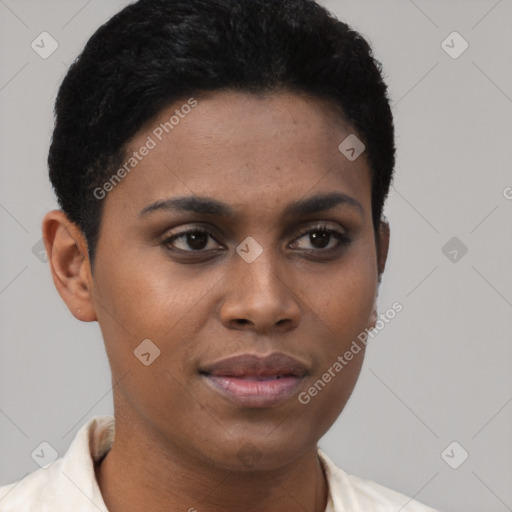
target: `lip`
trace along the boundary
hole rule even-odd
[[[276,406],[293,396],[307,374],[306,366],[296,359],[283,353],[274,353],[264,357],[253,354],[243,354],[224,359],[206,366],[201,369],[200,373],[209,385],[216,391],[236,405],[247,407],[271,407]]]

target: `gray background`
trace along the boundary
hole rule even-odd
[[[398,147],[397,175],[385,212],[393,228],[390,255],[379,298],[381,313],[399,300],[405,309],[371,341],[361,378],[345,411],[320,445],[346,471],[381,483],[445,511],[512,511],[512,269],[511,262],[512,234],[512,180],[512,66],[511,0],[450,1],[402,0],[356,1],[329,0],[322,3],[368,38],[382,64],[393,102]],[[95,29],[128,2],[118,0],[60,1],[0,0],[0,150],[1,160],[0,217],[1,231],[0,312],[2,323],[0,370],[0,485],[14,481],[39,468],[29,455],[42,440],[48,441],[62,456],[79,428],[93,415],[113,413],[109,366],[97,323],[81,323],[73,318],[55,290],[47,264],[39,260],[31,249],[41,238],[41,220],[46,211],[57,207],[47,176],[46,158],[53,124],[52,112],[56,91],[68,67]],[[46,60],[31,49],[31,42],[45,30],[57,40],[60,47]],[[440,454],[454,440],[470,455],[458,469],[452,469]],[[440,45],[455,30],[469,43],[469,48],[455,60]],[[458,245],[456,262],[443,246],[455,235]],[[461,447],[449,453],[453,462],[461,456]],[[461,42],[447,39],[456,52]],[[461,243],[469,250],[462,256]]]

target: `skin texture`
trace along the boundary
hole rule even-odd
[[[364,357],[364,349],[305,406],[295,396],[273,407],[253,408],[237,406],[206,385],[198,370],[204,365],[231,356],[246,353],[265,355],[279,351],[297,358],[309,370],[298,392],[307,390],[346,351],[360,332],[374,325],[378,274],[384,270],[389,240],[389,226],[383,222],[376,241],[371,215],[371,178],[364,154],[351,163],[337,147],[354,130],[343,122],[328,103],[289,92],[258,96],[226,90],[196,97],[198,104],[137,166],[106,197],[93,274],[82,233],[59,209],[48,213],[43,222],[43,232],[55,286],[73,315],[83,321],[99,321],[113,375],[116,436],[112,450],[95,470],[109,512],[190,510],[205,511],[324,511],[328,488],[317,453],[317,442],[341,413],[356,383]],[[207,196],[229,204],[236,212],[229,220],[208,214],[159,210],[140,218],[139,212],[154,201],[187,195]],[[362,210],[346,204],[310,215],[282,217],[286,204],[319,194],[337,191],[359,201]],[[325,252],[340,243],[333,236],[321,247],[300,230],[317,228],[319,224],[346,234],[351,241],[327,257]],[[178,254],[165,248],[166,238],[198,226],[210,230],[199,254],[184,236],[166,246],[188,252]],[[142,146],[158,124],[169,119],[180,103],[165,109],[130,142],[128,155]],[[264,249],[255,262],[247,263],[234,250],[249,235]],[[143,339],[149,339],[162,351],[148,367],[133,354]],[[245,445],[258,454],[250,464],[239,455]],[[206,250],[225,248],[207,256]]]

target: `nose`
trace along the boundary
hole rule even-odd
[[[282,264],[278,266],[275,261],[271,261],[270,251],[264,251],[253,263],[248,263],[236,255],[232,270],[226,275],[226,282],[225,297],[220,308],[220,319],[224,326],[231,329],[244,330],[250,330],[262,334],[269,334],[275,331],[284,332],[295,329],[299,324],[301,316],[300,299],[296,291],[291,273],[284,270]]]

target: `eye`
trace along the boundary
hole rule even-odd
[[[209,239],[214,240],[211,233],[204,229],[197,227],[177,234],[176,234],[164,240],[163,245],[167,247],[169,250],[173,250],[187,252],[202,252],[204,251],[218,249],[220,244],[209,244]]]
[[[302,238],[313,247],[297,247],[307,251],[322,251],[327,253],[335,251],[339,249],[344,245],[348,245],[350,241],[344,232],[339,230],[330,228],[325,225],[319,225],[312,228],[306,229],[300,232],[298,238],[292,243],[295,247]]]
[[[343,246],[348,245],[350,241],[346,234],[340,230],[331,228],[326,225],[322,224],[302,230],[291,245],[291,248],[303,250],[309,252],[321,253],[326,255],[340,250]],[[199,227],[195,227],[188,230],[177,233],[166,238],[162,244],[168,251],[186,253],[205,253],[211,251],[216,251],[224,248],[221,244],[217,242],[209,230]],[[303,239],[306,244],[309,243],[312,247],[305,247],[299,242]]]

